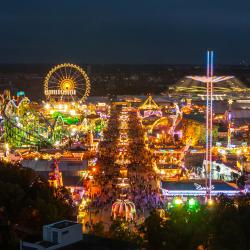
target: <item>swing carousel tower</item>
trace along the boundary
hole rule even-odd
[[[214,76],[214,52],[209,50],[207,52],[207,69],[206,76],[189,76],[188,78],[205,83],[207,92],[206,93],[206,153],[205,160],[206,166],[205,170],[206,174],[206,200],[211,200],[212,182],[212,171],[211,173],[212,165],[212,155],[213,133],[213,98],[214,100],[213,94],[213,90],[214,84],[216,84],[220,82],[225,81],[233,77],[229,76]]]

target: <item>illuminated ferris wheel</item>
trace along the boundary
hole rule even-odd
[[[76,65],[68,63],[64,63],[56,66],[50,70],[45,79],[44,84],[44,94],[48,99],[52,98],[58,101],[65,101],[84,102],[90,93],[90,82],[89,78],[84,70],[80,67]]]

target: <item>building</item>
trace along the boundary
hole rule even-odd
[[[50,250],[59,249],[66,246],[76,243],[82,240],[83,239],[82,228],[82,224],[66,220],[58,222],[52,224],[43,226],[43,240],[34,243],[22,241],[20,243],[20,250]]]
[[[185,197],[192,196],[205,196],[206,194],[206,186],[205,179],[197,179],[197,180],[175,181],[161,181],[160,186],[163,196],[171,197],[176,196],[181,196]],[[214,180],[212,180],[211,192],[212,196],[220,195],[221,194],[225,194],[229,196],[232,196],[239,195],[242,191],[234,184],[222,181]]]
[[[234,181],[235,178],[240,176],[241,174],[241,169],[236,166],[238,164],[230,164],[228,161],[227,165],[222,162],[218,161],[213,161],[212,163],[212,167],[211,171],[212,175],[212,179],[215,180]],[[206,162],[204,159],[203,165],[203,169],[201,174],[201,178],[205,178],[206,175],[205,170],[206,166]]]
[[[179,179],[181,175],[182,170],[180,166],[176,164],[157,164],[157,172],[159,172],[164,180],[167,179]]]
[[[73,160],[68,159],[66,160],[59,160],[58,165],[59,165],[59,169],[62,173],[63,180],[67,177],[71,177],[71,180],[74,176],[77,184],[82,177],[82,173],[87,170],[88,165],[88,161],[86,160]],[[48,179],[49,174],[51,170],[51,164],[54,162],[51,160],[46,160],[40,159],[36,160],[32,159],[26,159],[28,160],[23,160],[22,163],[23,167],[27,167],[32,169],[45,178]]]

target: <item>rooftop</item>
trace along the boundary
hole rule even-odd
[[[196,121],[200,123],[205,123],[206,119],[205,121],[205,115],[201,113],[195,112],[193,112],[189,114],[183,114],[183,118],[188,119],[190,119]]]
[[[74,225],[78,224],[78,223],[70,221],[64,220],[66,221],[61,221],[57,223],[51,225],[51,227],[59,229],[63,229]]]

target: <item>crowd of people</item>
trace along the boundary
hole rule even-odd
[[[104,134],[104,139],[100,145],[99,156],[99,160],[102,170],[106,174],[101,174],[95,177],[101,188],[100,194],[96,195],[90,206],[95,208],[100,212],[110,212],[112,204],[118,199],[128,199],[135,203],[137,214],[137,218],[145,215],[149,213],[149,211],[155,208],[162,207],[163,202],[156,184],[157,182],[157,178],[149,167],[151,163],[150,153],[145,147],[143,135],[144,134],[141,122],[138,113],[132,109],[127,112],[127,121],[121,121],[121,109],[112,109],[108,127]],[[124,187],[119,187],[118,184],[119,171],[121,167],[125,167],[127,170],[128,184]],[[121,133],[126,134],[129,142],[127,146],[122,146],[122,149],[126,149],[121,152],[121,148],[118,147]],[[117,164],[117,160],[120,156],[129,160],[129,164],[126,164],[126,166]],[[123,123],[127,123],[127,127],[121,128]]]
[[[157,180],[156,176],[150,174],[146,175],[140,174],[139,176],[136,172],[132,172],[129,179],[130,179],[131,187],[131,200],[133,200],[136,206],[138,215],[142,214],[143,216],[151,210],[153,209],[160,208],[163,206],[163,202],[162,197],[160,194],[159,188],[156,187]]]

